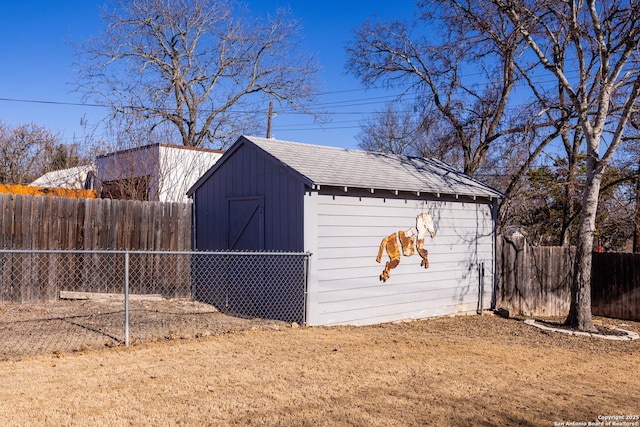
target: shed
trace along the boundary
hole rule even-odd
[[[496,205],[501,193],[459,172],[437,160],[243,136],[187,192],[194,202],[194,246],[196,250],[241,250],[311,252],[306,293],[302,288],[306,325],[369,324],[477,311],[492,307],[494,295]]]

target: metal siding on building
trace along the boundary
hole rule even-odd
[[[479,308],[480,266],[484,263],[484,290],[483,307],[489,308],[493,286],[493,221],[489,204],[451,200],[416,200],[399,198],[353,197],[346,195],[321,195],[311,204],[317,216],[317,235],[314,247],[312,278],[310,282],[307,322],[314,325],[349,324],[366,324],[475,311]],[[429,251],[430,268],[426,269],[420,266],[421,258],[416,254],[410,257],[401,256],[400,264],[390,271],[390,277],[384,284],[379,278],[389,257],[384,252],[381,264],[376,261],[382,239],[390,234],[416,226],[416,216],[424,212],[430,213],[435,223],[436,237],[426,236],[424,247]]]

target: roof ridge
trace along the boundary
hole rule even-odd
[[[455,171],[455,169],[438,159],[431,157],[417,156],[413,156],[405,154],[391,153],[380,151],[374,151],[357,148],[349,148],[325,145],[321,145],[289,140],[282,140],[274,138],[258,137],[260,136],[242,135],[249,140],[258,140],[277,143],[282,143],[293,144],[310,147],[316,149],[326,149],[359,153],[379,155],[390,157],[396,157],[408,159],[420,159],[432,161],[440,163],[450,169]]]
[[[376,152],[365,150],[357,148],[349,148],[333,146],[325,145],[320,145],[302,142],[297,141],[274,139],[276,138],[269,138],[254,136],[242,135],[246,138],[250,140],[258,140],[277,143],[284,143],[300,145],[320,149],[328,149],[340,151],[356,152],[365,153],[380,154],[389,155],[393,153]]]

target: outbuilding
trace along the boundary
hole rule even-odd
[[[194,202],[194,249],[199,250],[232,250],[310,252],[307,287],[300,292],[307,325],[369,324],[479,311],[492,307],[494,297],[496,208],[501,193],[437,160],[243,136],[188,191]]]
[[[101,187],[102,198],[127,199],[167,202],[189,202],[185,193],[222,155],[224,151],[157,143],[121,150],[98,156],[96,162],[97,178]]]

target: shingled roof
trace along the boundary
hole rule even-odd
[[[242,136],[209,172],[222,165],[224,158],[242,144],[251,143],[264,151],[283,166],[292,170],[303,178],[309,186],[321,187],[326,186],[380,190],[487,197],[504,197],[500,192],[466,175],[455,170],[441,161],[431,159],[308,144],[249,136]],[[190,193],[204,181],[211,174],[207,173],[191,188]]]

